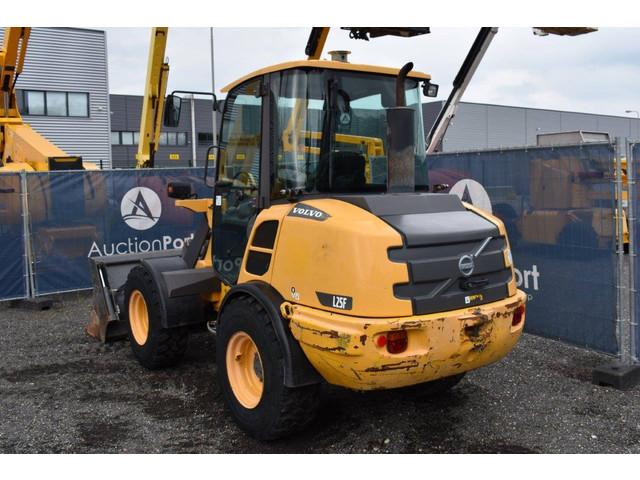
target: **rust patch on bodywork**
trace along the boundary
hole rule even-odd
[[[461,329],[461,341],[469,341],[472,343],[472,347],[470,351],[480,353],[490,344],[490,340],[493,328],[493,319],[484,314],[479,314],[474,318],[470,318],[465,320]]]
[[[406,321],[402,323],[400,328],[403,330],[423,328],[425,323],[426,322],[419,320],[415,320],[417,321]]]
[[[395,370],[401,370],[405,369],[408,370],[412,368],[418,367],[419,365],[418,361],[414,360],[408,360],[404,361],[382,365],[379,367],[370,367],[364,370],[366,372],[381,372]]]
[[[306,327],[295,321],[295,325],[302,330],[306,330],[313,333],[315,335],[323,336],[324,337],[336,339],[341,338],[345,336],[334,330],[320,330]]]
[[[342,346],[330,347],[321,346],[316,344],[309,344],[314,348],[322,351],[333,352],[342,352],[346,351],[346,348]]]

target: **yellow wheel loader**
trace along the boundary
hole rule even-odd
[[[434,91],[429,75],[412,70],[412,63],[400,69],[318,59],[326,34],[310,38],[309,59],[274,65],[252,73],[227,86],[215,167],[205,168],[205,180],[213,189],[212,198],[194,198],[191,185],[174,183],[167,188],[177,205],[201,214],[202,222],[190,243],[181,250],[92,258],[95,315],[103,341],[127,335],[138,362],[150,369],[176,364],[185,352],[190,329],[206,324],[216,333],[217,380],[231,414],[240,427],[260,440],[278,438],[303,428],[313,417],[319,385],[324,382],[356,390],[390,389],[418,385],[431,392],[451,388],[469,371],[500,360],[513,348],[522,333],[525,317],[525,294],[516,288],[508,239],[502,221],[448,194],[434,193],[427,176],[421,96]],[[180,102],[172,98],[166,101],[165,118],[177,118]]]

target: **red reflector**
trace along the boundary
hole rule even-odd
[[[395,354],[404,352],[407,348],[408,342],[407,332],[403,330],[399,331],[394,331],[388,332],[387,337],[387,351],[390,353]]]
[[[522,321],[524,317],[525,311],[525,306],[521,304],[514,312],[512,322],[512,326],[516,326],[520,324]]]
[[[379,347],[383,347],[386,345],[387,341],[387,337],[385,335],[381,335],[377,337],[376,342],[377,346]]]

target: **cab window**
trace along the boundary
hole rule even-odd
[[[257,204],[260,170],[260,159],[262,99],[259,95],[262,80],[256,79],[241,85],[230,92],[226,99],[220,145],[220,158],[215,189],[216,209],[213,230],[213,262],[214,266],[223,279],[231,284],[236,283],[242,262],[249,233],[258,212]]]

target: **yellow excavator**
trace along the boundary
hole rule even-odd
[[[415,71],[411,63],[395,68],[320,59],[329,28],[313,28],[306,49],[307,59],[270,66],[249,74],[225,87],[226,96],[214,168],[205,167],[205,182],[214,189],[211,198],[195,198],[190,184],[175,182],[168,186],[169,195],[181,206],[201,215],[203,220],[190,243],[180,250],[92,258],[95,317],[100,338],[107,340],[126,334],[137,361],[151,370],[176,364],[184,356],[190,329],[206,324],[216,333],[217,380],[228,408],[239,426],[260,440],[278,438],[303,428],[313,417],[322,381],[357,390],[391,389],[415,385],[431,393],[454,387],[467,372],[499,360],[513,348],[522,333],[525,317],[525,294],[516,288],[511,254],[504,224],[498,219],[428,184],[421,97],[438,91],[429,74]],[[406,37],[428,34],[429,28],[348,27],[355,38],[390,35]],[[163,116],[166,124],[180,117],[180,101],[169,95]]]
[[[82,157],[69,155],[34,130],[22,120],[17,104],[15,87],[18,79],[23,70],[31,28],[27,27],[9,27],[5,29],[3,46],[0,55],[0,172],[17,171],[41,171],[97,169],[93,164],[82,163]]]
[[[21,118],[16,99],[16,83],[23,70],[31,28],[27,27],[5,27],[3,45],[0,51],[0,173],[15,172],[47,172],[77,170],[96,170],[97,166],[88,162],[83,162],[81,157],[68,154],[36,131]],[[54,194],[48,186],[49,178],[41,177],[34,191],[30,191],[29,210],[31,223],[41,225],[33,234],[44,254],[62,253],[68,256],[84,256],[91,241],[97,239],[97,233],[94,226],[82,225],[59,227],[51,217],[51,210],[55,210],[54,205],[68,203],[68,191],[58,195]],[[81,200],[84,204],[85,213],[89,215],[102,211],[106,198],[103,185],[86,175],[84,179],[84,194]],[[0,220],[3,225],[22,225],[22,210],[17,203],[0,210]],[[0,179],[1,191],[13,192],[20,191],[19,180],[15,175]]]

